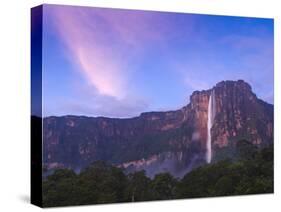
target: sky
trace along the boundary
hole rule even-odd
[[[178,109],[188,104],[190,95],[196,90],[210,89],[217,83],[223,80],[235,80],[242,79],[249,83],[258,97],[273,104],[273,46],[273,19],[204,15],[179,13],[82,7],[44,5],[43,16],[43,116],[79,115],[115,117],[132,117],[148,111],[161,111]]]

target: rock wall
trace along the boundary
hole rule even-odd
[[[235,142],[241,139],[246,139],[258,146],[264,146],[273,142],[273,106],[257,98],[248,84],[240,79],[239,81],[222,81],[209,90],[193,92],[190,98],[190,103],[179,110],[163,112],[151,112],[143,113],[138,117],[123,119],[101,117],[69,116],[44,118],[43,125],[44,132],[43,137],[43,161],[46,167],[54,168],[54,164],[75,169],[80,169],[97,160],[102,160],[127,169],[134,170],[145,169],[152,176],[158,172],[166,170],[177,176],[182,176],[183,172],[187,172],[205,162],[207,134],[208,104],[211,90],[215,91],[216,115],[211,132],[213,153],[216,154],[216,149],[225,147],[231,144],[235,147]]]

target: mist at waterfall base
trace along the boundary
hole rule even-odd
[[[212,141],[211,130],[214,122],[214,118],[216,114],[216,109],[215,111],[216,106],[215,101],[215,92],[216,91],[212,90],[209,98],[208,109],[208,113],[207,130],[207,134],[206,151],[206,161],[207,163],[211,163],[212,157],[212,144],[211,146]]]

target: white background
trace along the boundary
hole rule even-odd
[[[243,16],[270,17],[275,17],[275,136],[275,195],[263,195],[221,198],[209,198],[189,200],[181,200],[146,203],[124,204],[58,208],[52,210],[64,211],[68,210],[91,211],[95,210],[100,211],[159,211],[225,211],[230,212],[235,211],[278,211],[278,205],[281,209],[281,189],[280,160],[281,156],[280,131],[280,118],[281,114],[280,105],[281,78],[280,73],[280,53],[281,47],[280,43],[281,33],[281,5],[277,5],[280,0],[157,0],[52,0],[43,1],[35,0],[7,0],[1,1],[0,14],[0,126],[0,211],[32,211],[41,210],[37,207],[29,204],[30,176],[30,143],[29,139],[30,97],[30,8],[43,3],[82,5],[124,8],[187,12],[192,13],[200,13]]]

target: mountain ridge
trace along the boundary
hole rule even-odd
[[[80,169],[97,160],[103,160],[130,171],[145,169],[150,177],[162,171],[167,171],[179,177],[196,167],[205,163],[207,128],[208,104],[210,93],[213,89],[216,94],[215,100],[218,113],[215,118],[215,124],[211,130],[213,150],[216,156],[216,148],[220,149],[229,146],[229,143],[234,143],[239,139],[248,139],[257,146],[267,145],[273,141],[273,105],[257,98],[249,84],[242,80],[236,81],[221,81],[209,90],[194,91],[190,97],[190,102],[178,110],[145,112],[135,117],[125,118],[92,117],[71,115],[56,117],[57,116],[44,117],[43,122],[44,131],[43,140],[43,162],[50,169],[58,167],[67,167],[75,169]]]

